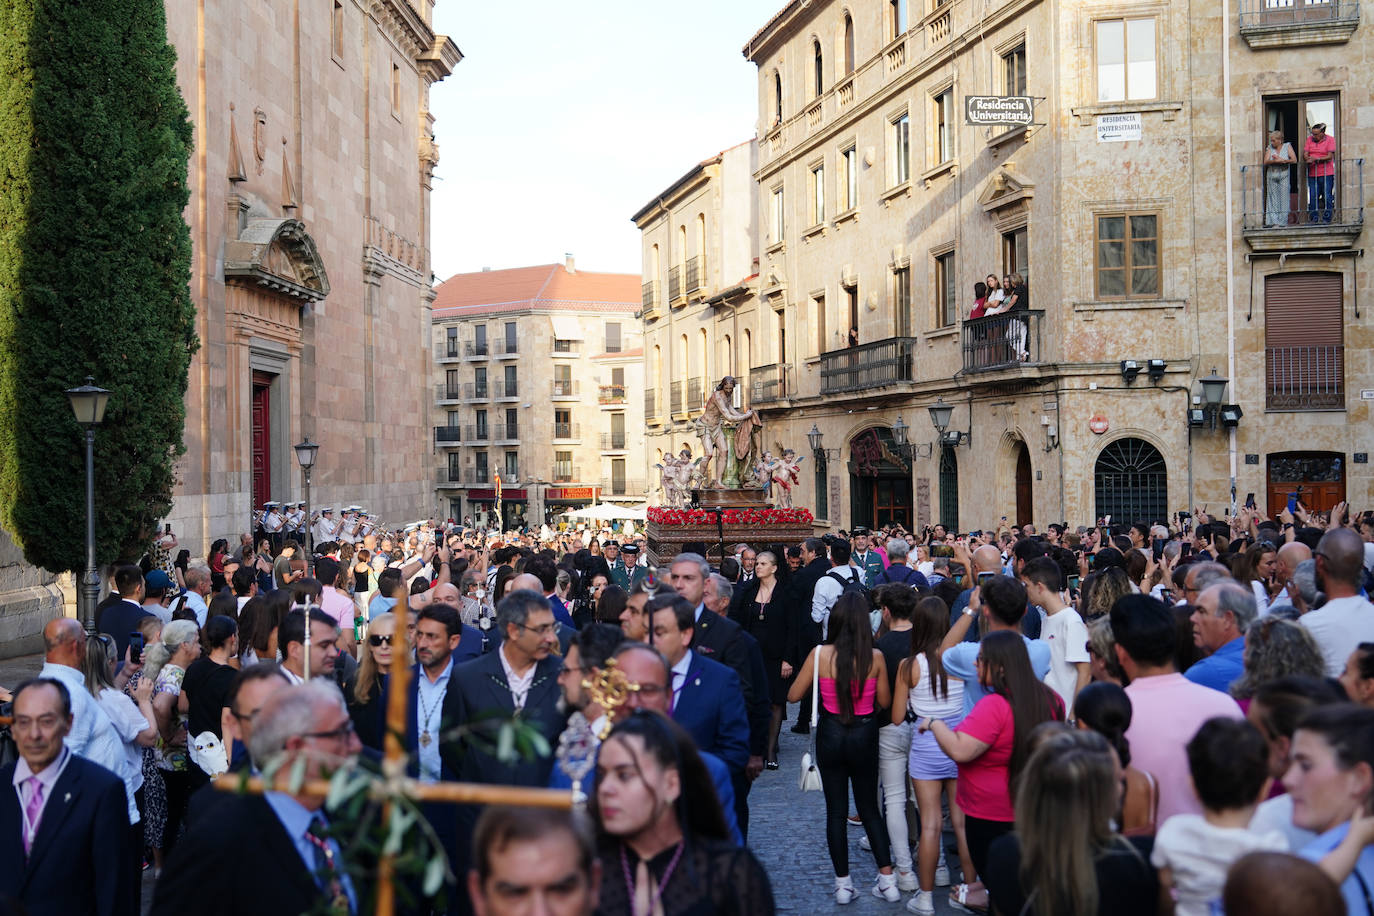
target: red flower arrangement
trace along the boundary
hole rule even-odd
[[[775,508],[755,509],[725,509],[721,511],[721,520],[724,524],[738,526],[791,526],[810,525],[813,520],[812,512],[804,508],[781,509]],[[698,525],[716,525],[716,511],[704,509],[687,509],[651,507],[647,511],[648,520],[657,524],[677,526]]]

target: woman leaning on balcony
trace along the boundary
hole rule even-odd
[[[1282,130],[1272,130],[1269,135],[1269,141],[1263,153],[1265,184],[1265,225],[1269,227],[1286,226],[1289,220],[1290,202],[1290,167],[1298,162],[1291,144],[1284,141]]]

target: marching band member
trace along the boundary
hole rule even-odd
[[[284,540],[283,532],[285,521],[284,517],[279,510],[279,502],[269,501],[263,505],[266,511],[262,523],[264,531],[271,542],[274,555],[280,553]]]
[[[340,523],[336,523],[333,517],[334,509],[327,506],[321,509],[319,518],[314,527],[314,539],[317,544],[321,544],[336,541]]]

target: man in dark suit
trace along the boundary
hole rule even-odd
[[[259,795],[230,795],[214,807],[212,816],[198,820],[175,849],[157,885],[151,913],[155,916],[182,916],[190,912],[206,916],[297,916],[305,912],[344,912],[356,916],[368,898],[367,889],[356,886],[343,867],[342,848],[328,834],[330,826],[323,810],[323,799],[274,791]],[[306,779],[323,778],[331,765],[337,766],[355,757],[361,749],[342,696],[332,682],[313,680],[305,684],[283,688],[272,694],[255,717],[249,747],[254,761],[283,760],[282,773],[290,772],[296,760],[304,759]],[[252,880],[226,880],[226,851],[232,851],[234,869]]]
[[[645,608],[651,615],[653,645],[668,659],[672,674],[671,717],[691,735],[699,748],[720,758],[729,766],[737,784],[749,761],[749,732],[744,696],[739,677],[734,671],[691,650],[694,608],[687,599],[673,593],[652,599]]]
[[[821,642],[821,627],[812,620],[810,612],[815,585],[831,568],[825,544],[820,538],[806,538],[801,547],[802,567],[792,578],[789,589],[795,603],[794,611],[795,615],[793,630],[797,635],[798,644],[792,654],[794,658],[803,659]],[[799,705],[798,720],[790,731],[800,734],[808,734],[810,729],[809,722],[812,701],[809,688]]]
[[[539,580],[543,595],[557,622],[574,629],[575,624],[568,608],[556,594],[556,589],[558,569],[551,556],[535,555],[527,560],[523,571]]]
[[[133,878],[126,846],[129,833],[128,805],[123,780],[108,770],[72,753],[63,742],[73,723],[71,696],[63,682],[39,677],[18,686],[13,699],[13,734],[20,758],[0,771],[0,898],[12,898],[34,916],[135,916]]]
[[[126,564],[117,568],[114,579],[120,598],[119,602],[108,607],[101,616],[99,626],[100,632],[110,635],[115,641],[116,657],[122,661],[128,648],[130,632],[136,630],[141,619],[152,616],[142,605],[145,587],[143,574],[137,565]]]

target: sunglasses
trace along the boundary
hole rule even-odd
[[[369,644],[374,647],[378,647],[384,644],[391,645],[393,638],[391,635],[381,635],[373,634],[368,637]]]

